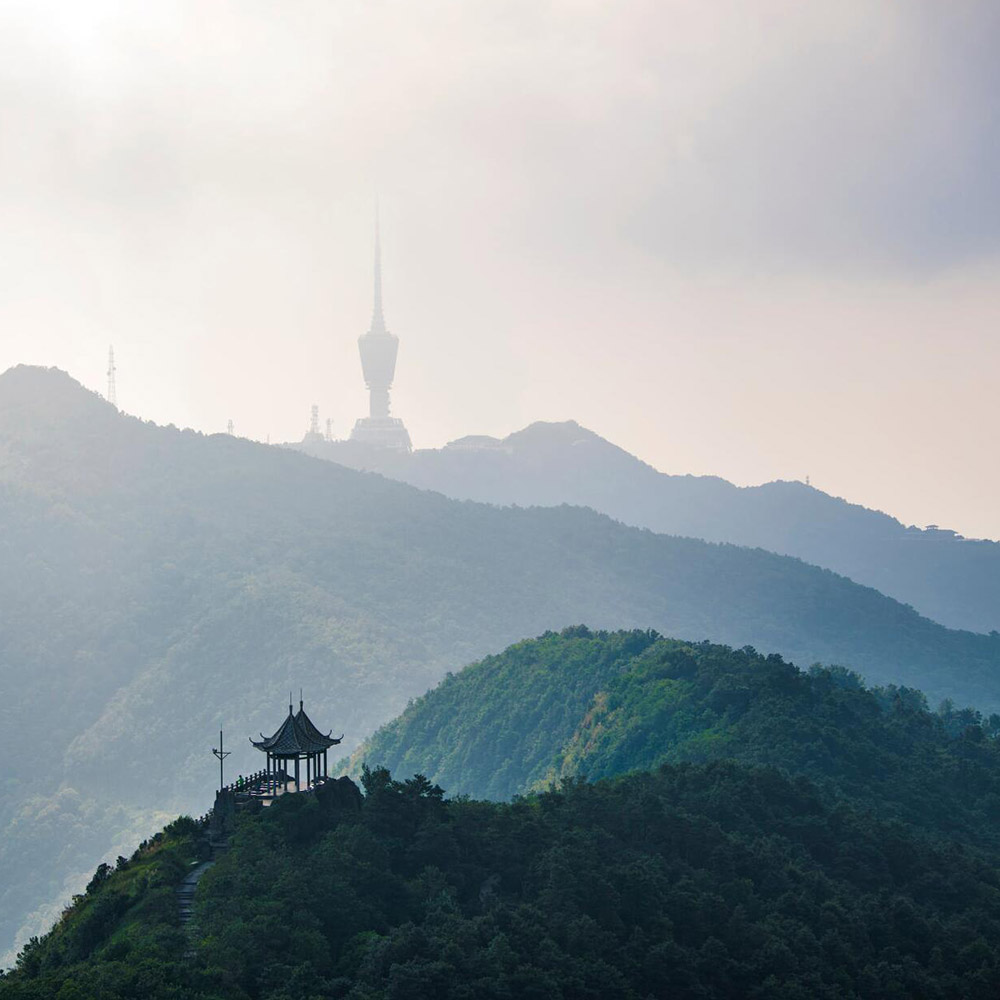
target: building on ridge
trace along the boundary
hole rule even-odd
[[[310,412],[310,425],[309,430],[303,438],[303,443],[318,443],[323,442],[324,438],[320,431],[319,414],[319,408],[317,404],[312,404]],[[327,423],[330,423],[328,419]]]
[[[289,702],[288,715],[273,735],[266,738],[262,732],[260,741],[249,739],[254,747],[267,755],[266,773],[264,784],[275,791],[304,791],[328,778],[327,750],[332,746],[338,745],[343,738],[331,738],[330,734],[322,734],[304,712],[303,702],[300,698],[299,712],[293,714],[293,705]],[[305,764],[305,781],[300,774],[300,762]],[[289,765],[293,765],[294,777],[288,773]]]
[[[359,337],[358,343],[364,377],[369,393],[369,416],[357,419],[351,434],[351,441],[370,446],[410,451],[412,446],[409,435],[401,419],[390,416],[390,391],[393,382],[398,348],[398,338],[386,329],[382,304],[381,257],[379,224],[376,214],[374,274],[374,300],[372,322],[368,332]]]

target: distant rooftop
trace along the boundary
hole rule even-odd
[[[486,435],[467,435],[449,442],[444,447],[448,449],[468,451],[481,450],[509,450],[501,439]]]

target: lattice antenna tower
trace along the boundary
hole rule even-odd
[[[332,426],[333,422],[331,418],[327,418],[325,424],[325,441],[332,441]]]
[[[319,408],[317,404],[311,405],[310,434],[318,437],[320,433],[319,428]]]
[[[118,408],[116,384],[116,367],[113,346],[109,346],[107,377],[107,401],[111,403],[116,409]]]

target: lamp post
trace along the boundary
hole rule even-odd
[[[220,771],[220,783],[219,790],[222,791],[224,787],[223,769],[225,758],[229,756],[231,752],[223,750],[223,731],[220,730],[219,748],[212,748],[212,753],[219,759]]]

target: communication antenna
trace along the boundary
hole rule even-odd
[[[332,424],[333,422],[331,418],[327,418],[325,424],[325,441],[332,441]]]
[[[212,753],[219,759],[220,773],[220,781],[219,790],[222,791],[224,787],[224,761],[232,752],[223,750],[223,732],[220,728],[220,736],[218,748],[212,748]]]
[[[311,405],[310,434],[317,437],[319,436],[319,408],[317,404]]]
[[[227,424],[227,432],[231,437],[234,433],[234,421],[230,418]]]
[[[109,346],[107,377],[107,401],[111,403],[116,409],[118,408],[116,386],[116,369],[113,346]]]

